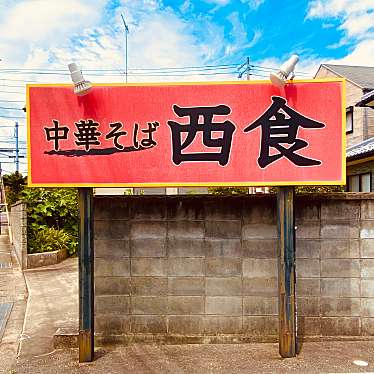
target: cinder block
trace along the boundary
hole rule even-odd
[[[374,239],[363,239],[359,242],[361,242],[361,257],[364,258],[374,258]]]
[[[361,219],[374,219],[374,201],[372,200],[362,200],[361,203]]]
[[[101,314],[96,316],[95,317],[95,332],[99,334],[106,335],[116,335],[125,334],[130,332],[131,324],[131,316],[117,315],[110,314],[108,315]]]
[[[206,238],[204,244],[205,244],[206,252],[206,257],[242,257],[242,248],[240,239],[212,239]]]
[[[168,277],[168,291],[169,295],[204,295],[205,291],[205,281],[203,277]]]
[[[262,258],[276,258],[277,254],[277,241],[273,239],[252,239],[248,240],[243,240],[242,244],[243,246],[243,257]]]
[[[319,259],[297,259],[296,262],[296,267],[297,277],[300,278],[319,278],[320,276],[320,264]]]
[[[276,239],[277,237],[277,228],[275,224],[269,224],[265,223],[259,224],[252,223],[250,224],[243,224],[242,231],[242,239],[244,240],[255,239]]]
[[[168,281],[167,277],[133,277],[131,280],[132,295],[137,295],[152,296],[157,295],[167,295],[168,289]]]
[[[214,296],[206,296],[205,313],[207,314],[230,315],[242,315],[242,297]]]
[[[359,238],[359,226],[357,221],[342,223],[331,224],[327,220],[321,227],[321,238],[328,239],[354,239]]]
[[[327,317],[334,317],[345,316],[349,317],[354,316],[360,316],[360,298],[335,298],[321,297],[321,315]]]
[[[233,316],[205,316],[203,319],[203,333],[208,335],[227,334],[237,334],[242,333],[243,318],[240,316],[235,317]]]
[[[340,317],[336,318],[332,317],[327,317],[325,318],[321,318],[321,332],[323,336],[356,336],[360,335],[360,317]]]
[[[321,261],[321,276],[324,277],[341,277],[339,276],[349,277],[353,278],[360,277],[360,259],[325,259]]]
[[[362,279],[361,282],[361,296],[364,297],[374,297],[374,279]]]
[[[296,227],[296,237],[299,239],[319,239],[320,237],[320,232],[321,228],[319,222],[305,222],[298,224]]]
[[[364,336],[373,336],[374,334],[374,318],[362,318],[361,321],[361,335]]]
[[[168,274],[172,276],[200,276],[204,274],[204,259],[200,258],[168,258]]]
[[[131,239],[135,239],[158,238],[166,238],[166,229],[167,227],[166,222],[158,221],[140,221],[138,222],[134,220],[131,224]]]
[[[132,327],[131,329],[133,333],[143,333],[147,334],[166,333],[167,331],[167,322],[165,316],[148,316],[132,316]]]
[[[173,257],[205,257],[204,239],[195,239],[191,238],[187,239],[171,239],[169,238],[167,242],[168,256]]]
[[[129,219],[129,204],[128,200],[122,197],[115,197],[117,198],[109,197],[102,197],[94,196],[94,210],[93,208],[94,215],[94,220],[118,220]]]
[[[172,199],[168,198],[166,201],[167,211],[169,220],[181,220],[185,221],[194,220],[204,220],[204,208],[203,204],[201,204],[199,200],[191,199],[187,199],[181,200],[178,198]]]
[[[242,259],[238,258],[216,257],[218,258],[206,258],[206,276],[237,276],[242,274]]]
[[[152,198],[148,199],[138,200],[137,202],[133,201],[131,205],[131,216],[133,220],[143,220],[147,221],[158,220],[163,220],[167,218],[167,213],[166,198],[158,198],[156,199]]]
[[[300,316],[305,316],[309,317],[318,316],[320,315],[320,298],[318,297],[297,297],[297,314]]]
[[[241,220],[230,221],[226,221],[205,221],[205,237],[210,238],[234,239],[236,238],[240,239],[241,235]]]
[[[300,278],[297,278],[296,283],[297,295],[300,296],[320,296],[320,279],[316,278],[309,278],[304,279]]]
[[[277,217],[276,208],[276,202],[274,198],[269,198],[271,199],[264,198],[260,201],[256,201],[248,198],[243,201],[242,205],[243,215],[243,222],[246,224],[257,224],[261,223],[274,224],[276,223],[276,215]]]
[[[234,198],[222,198],[218,205],[216,200],[209,200],[204,201],[205,220],[209,221],[236,220],[241,220],[242,212],[242,201],[238,199]]]
[[[321,258],[360,258],[359,247],[360,242],[358,239],[348,240],[350,239],[342,240],[334,239],[332,240],[326,239],[321,241]]]
[[[243,298],[243,315],[278,315],[278,299],[275,297],[251,296],[247,296]]]
[[[321,321],[319,317],[309,317],[299,316],[297,322],[297,326],[298,330],[297,331],[299,336],[320,336],[321,334]]]
[[[129,278],[121,277],[101,277],[95,275],[95,293],[97,296],[102,295],[126,295],[130,294],[130,282]]]
[[[197,335],[202,333],[203,329],[203,316],[168,316],[168,333],[173,334],[187,335],[195,334]]]
[[[262,296],[276,296],[278,293],[278,281],[276,277],[262,278],[249,278],[243,277],[243,295]]]
[[[95,261],[95,276],[99,277],[104,276],[112,277],[114,276],[125,277],[130,275],[130,263],[129,259],[119,259],[119,258],[111,260],[101,258],[97,258]]]
[[[145,239],[131,239],[131,257],[162,257],[166,256],[166,238],[161,239],[155,238],[149,238]]]
[[[326,278],[321,280],[321,296],[334,297],[360,297],[360,280],[357,278]]]
[[[143,314],[148,315],[167,314],[167,297],[159,296],[132,296],[131,298],[132,310],[132,314]]]
[[[265,259],[244,258],[243,261],[243,276],[249,278],[272,278],[277,276],[277,259]]]
[[[180,314],[184,315],[195,314],[204,314],[204,298],[201,296],[168,296],[168,314],[176,315]]]
[[[129,314],[130,308],[130,296],[117,295],[113,296],[114,295],[107,295],[103,296],[95,296],[95,315],[106,314]]]
[[[372,220],[362,220],[361,223],[360,238],[365,239],[374,239],[374,221]]]
[[[352,200],[348,201],[336,200],[329,201],[323,201],[321,205],[321,219],[326,221],[333,220],[338,220],[342,219],[351,220],[358,220],[360,217],[360,201],[356,201]]]
[[[94,222],[94,240],[101,239],[129,239],[130,227],[129,221],[125,220],[99,220]]]
[[[190,238],[195,239],[200,238],[201,240],[204,236],[204,222],[200,221],[170,221],[168,224],[168,232],[167,234],[169,238]]]
[[[309,259],[314,258],[318,259],[320,256],[321,244],[320,240],[316,239],[309,240],[307,239],[297,239],[296,242],[296,257],[299,258],[307,258]]]
[[[213,296],[238,296],[242,295],[242,281],[241,277],[222,277],[218,278],[206,278],[206,295]]]
[[[374,278],[374,259],[362,259],[361,262],[361,277],[364,278]]]
[[[300,224],[301,222],[312,221],[319,221],[320,219],[320,211],[321,205],[320,201],[312,201],[308,200],[306,204],[305,200],[301,200],[300,198],[296,197],[296,201],[295,214],[296,224]]]
[[[273,336],[278,335],[278,317],[272,316],[243,316],[243,330],[246,335],[252,336],[256,336],[260,335],[265,336]]]
[[[130,249],[129,240],[117,239],[113,240],[109,239],[99,239],[94,241],[94,248],[95,258],[114,258],[129,257]]]
[[[374,317],[374,298],[362,298],[361,301],[361,316],[368,317]]]
[[[167,272],[167,259],[157,258],[133,258],[131,261],[131,272],[132,276],[166,276]]]

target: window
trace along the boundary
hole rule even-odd
[[[353,131],[353,106],[351,106],[346,109],[346,133],[352,133]]]
[[[360,174],[356,175],[348,176],[348,191],[351,192],[371,192],[371,173],[363,173],[365,174]]]

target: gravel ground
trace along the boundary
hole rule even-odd
[[[164,373],[171,374],[201,374],[282,373],[351,373],[374,372],[374,342],[315,342],[303,344],[300,354],[295,359],[281,359],[278,355],[278,344],[181,345],[144,345],[136,344],[125,347],[102,348],[97,349],[94,363],[78,364],[78,350],[58,350],[49,354],[18,362],[12,374],[28,373],[33,374],[91,373],[152,374]],[[353,360],[362,360],[367,362],[369,366],[361,367],[354,364]]]

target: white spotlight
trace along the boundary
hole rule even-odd
[[[87,94],[92,87],[91,83],[88,81],[84,79],[83,75],[81,70],[76,63],[71,63],[68,65],[69,71],[70,69],[71,78],[74,84],[74,93],[80,96]]]
[[[295,75],[294,72],[295,67],[299,59],[298,55],[292,55],[290,59],[285,62],[280,68],[280,70],[276,73],[270,73],[270,78],[273,84],[279,87],[283,87],[286,83],[288,77],[290,77],[290,79],[293,79]]]

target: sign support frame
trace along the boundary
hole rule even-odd
[[[277,216],[278,238],[278,285],[279,325],[279,352],[282,358],[290,358],[296,356],[296,343],[297,325],[295,288],[296,282],[295,259],[295,229],[294,206],[294,186],[286,186],[284,187],[279,187],[277,193]]]
[[[79,334],[78,338],[79,352],[79,362],[91,362],[94,358],[94,244],[93,235],[94,231],[93,222],[93,188],[78,188],[79,222]]]

